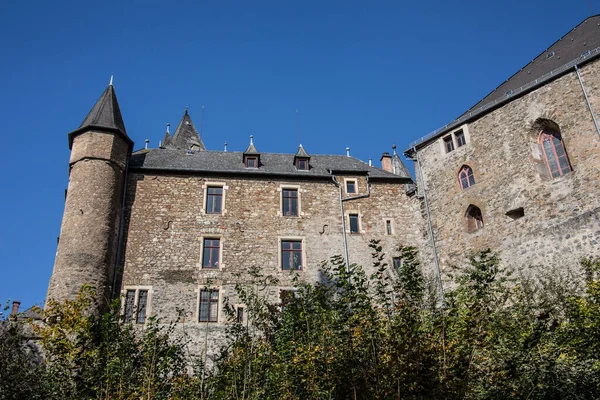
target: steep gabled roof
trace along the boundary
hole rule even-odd
[[[301,143],[295,156],[295,158],[310,158],[310,157],[302,145]]]
[[[421,138],[410,144],[405,153],[410,153],[412,148],[422,146],[464,123],[474,120],[515,99],[571,71],[574,65],[581,65],[595,59],[600,56],[600,15],[595,15],[586,19],[541,53],[524,67],[517,72],[455,120]]]
[[[100,97],[81,124],[77,129],[69,133],[69,148],[72,147],[73,138],[79,134],[91,130],[116,133],[123,137],[129,144],[131,149],[133,143],[127,134],[113,85],[111,83],[105,90]]]
[[[164,139],[166,143],[163,144],[164,147],[181,149],[186,150],[206,150],[206,149],[196,129],[186,108],[185,113],[172,137],[168,141],[166,134]]]

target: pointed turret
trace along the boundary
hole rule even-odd
[[[250,143],[246,150],[244,151],[243,156],[243,162],[247,168],[258,168],[260,164],[260,154],[256,148],[253,143],[253,135],[250,135]]]
[[[161,148],[165,148],[169,146],[171,142],[171,136],[169,131],[170,125],[170,123],[167,123],[166,127],[166,131],[160,146]]]
[[[406,183],[406,192],[411,193],[415,191],[416,187],[413,180],[411,175],[408,169],[404,164],[399,156],[396,151],[396,146],[395,144],[391,147],[393,148],[392,165],[392,170],[391,172],[401,177],[411,179],[411,183]]]
[[[69,176],[69,182],[55,263],[46,298],[56,300],[73,299],[84,284],[93,286],[96,291],[96,300],[99,310],[109,304],[115,292],[113,284],[118,273],[117,267],[118,239],[125,184],[127,161],[131,153],[133,142],[127,135],[123,120],[113,87],[111,82],[78,128],[69,134],[69,146],[71,150]]]
[[[92,131],[111,133],[115,133],[122,137],[130,147],[134,144],[127,134],[114,88],[111,82],[102,94],[81,124],[77,129],[69,133],[69,148],[72,149],[73,141],[76,136],[82,133]]]
[[[191,150],[195,151],[200,150],[206,150],[204,145],[192,121],[187,108],[186,111],[175,132],[168,142],[168,147],[186,150]]]

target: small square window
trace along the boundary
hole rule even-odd
[[[299,216],[298,209],[298,189],[282,189],[282,214],[285,216]]]
[[[200,291],[199,312],[199,322],[218,322],[218,313],[219,289],[205,289]]]
[[[352,234],[359,233],[359,215],[357,214],[351,214],[349,215],[350,229],[350,233]]]
[[[460,147],[466,144],[466,141],[465,136],[463,130],[458,130],[460,131],[455,132],[455,136],[457,145],[457,147]]]
[[[446,150],[446,153],[448,153],[454,150],[454,145],[453,140],[451,135],[450,135],[443,138],[445,150]]]
[[[206,197],[206,213],[213,214],[222,214],[223,187],[210,186],[205,190],[207,190]]]
[[[302,241],[297,241],[285,240],[281,242],[281,252],[282,270],[302,270]]]
[[[246,168],[258,168],[258,158],[256,157],[246,157]]]
[[[296,168],[299,170],[309,170],[309,163],[307,159],[297,159],[296,162]]]
[[[346,183],[346,193],[350,194],[352,193],[356,193],[356,181],[354,180],[347,180]]]
[[[392,227],[391,220],[386,220],[386,233],[387,235],[391,235],[392,233]]]
[[[202,268],[219,268],[220,246],[220,239],[216,238],[204,238],[203,243],[203,247]]]

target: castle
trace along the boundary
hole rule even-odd
[[[199,347],[206,342],[212,352],[226,324],[221,302],[226,297],[236,305],[236,319],[247,319],[244,304],[237,303],[234,287],[254,267],[278,279],[278,284],[265,290],[275,304],[292,288],[292,271],[305,281],[319,281],[319,264],[334,254],[342,254],[348,263],[371,266],[370,239],[379,239],[391,265],[398,263],[398,245],[409,244],[419,247],[425,270],[441,277],[449,266],[462,264],[467,253],[489,247],[501,253],[504,262],[525,272],[532,265],[570,265],[581,256],[600,255],[597,242],[600,235],[600,129],[596,110],[600,110],[600,16],[589,17],[456,120],[410,145],[403,154],[415,162],[415,181],[395,150],[381,155],[381,169],[347,155],[318,155],[300,146],[295,154],[261,153],[252,138],[245,152],[207,151],[187,111],[172,136],[167,130],[159,148],[134,151],[123,121],[113,86],[108,86],[79,128],[69,134],[70,158],[69,184],[55,263],[47,298],[72,298],[84,282],[96,287],[101,307],[112,298],[122,295],[124,320],[143,325],[150,314],[184,327]]]

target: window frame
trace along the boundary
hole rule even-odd
[[[201,213],[204,215],[212,215],[214,216],[225,215],[227,211],[226,206],[227,202],[226,201],[228,188],[227,182],[221,181],[207,181],[202,184],[203,196],[203,201]],[[208,203],[208,189],[209,187],[213,188],[218,187],[222,187],[221,202],[221,213],[213,213],[207,211]]]
[[[347,195],[356,194],[358,193],[358,180],[355,178],[344,178],[344,182],[345,192]],[[353,190],[352,192],[348,190],[348,186],[349,184],[353,184],[354,188],[354,192]]]
[[[285,217],[300,217],[299,200],[299,189],[294,187],[281,187],[281,215]],[[286,213],[285,210],[286,206],[286,202],[289,202],[288,207],[289,205],[294,213],[290,214]],[[291,192],[295,192],[295,197],[291,196],[286,196],[286,192],[290,193]]]
[[[402,268],[402,258],[398,256],[394,257],[392,257],[392,268],[397,271]]]
[[[200,286],[197,290],[196,318],[196,323],[205,323],[216,324],[220,322],[220,315],[221,291],[222,287],[208,286]],[[208,292],[208,300],[207,319],[202,321],[202,317],[201,308],[203,303],[202,298],[202,292]],[[215,320],[211,320],[211,311],[213,304],[216,308],[215,316]],[[215,292],[217,293],[217,297],[215,301],[211,298],[211,294]]]
[[[548,172],[551,179],[559,178],[573,171],[573,168],[570,161],[561,133],[551,129],[543,129],[540,133],[538,141],[538,144]],[[544,145],[545,141],[551,144],[549,149],[557,167],[557,175],[553,172],[548,155],[547,149]],[[558,155],[557,146],[554,140],[555,138],[562,149],[563,156]],[[566,161],[567,170],[565,171],[563,167],[561,167],[560,161],[561,157]]]
[[[450,153],[455,150],[453,134],[450,134],[445,136],[442,139],[443,143],[443,147],[445,151],[446,154]],[[449,148],[449,144],[450,146],[452,148]]]
[[[278,263],[280,271],[305,271],[307,263],[305,241],[303,237],[282,237],[278,239]],[[299,268],[289,268],[291,267],[285,268],[284,263],[284,251],[294,253],[300,253],[300,259]],[[300,243],[300,249],[284,249],[284,243]]]
[[[142,325],[146,323],[151,313],[152,286],[137,286],[127,285],[122,288],[121,295],[122,299],[121,306],[121,315],[125,323],[133,323]],[[127,292],[134,292],[134,299],[131,318],[127,319],[127,303],[126,305],[127,297]],[[139,298],[140,292],[146,292],[146,306],[142,321],[140,321]]]
[[[353,212],[348,212],[348,229],[350,234],[352,235],[361,234],[362,231],[361,226],[361,218],[360,213],[352,211]],[[357,225],[357,230],[355,231],[352,230],[352,219],[355,215],[356,219]]]
[[[310,159],[304,158],[297,158],[296,161],[295,165],[297,170],[302,171],[307,171],[310,169],[309,160]],[[301,163],[305,163],[306,167],[307,168],[301,168]]]
[[[466,137],[465,133],[464,133],[463,129],[460,129],[452,133],[453,134],[456,142],[456,148],[459,148],[467,144]]]
[[[474,186],[476,183],[474,176],[473,170],[470,166],[465,164],[460,168],[457,178],[458,176],[458,183],[462,190],[465,190]],[[462,181],[463,174],[465,174],[466,184],[466,186],[463,185],[463,179]]]
[[[385,228],[385,234],[388,235],[392,235],[394,234],[394,230],[393,221],[391,218],[387,218],[384,220]]]
[[[245,168],[254,169],[258,169],[259,167],[259,157],[257,156],[251,155],[247,155],[244,160]],[[250,166],[249,163],[250,159],[251,160],[255,162],[255,166]]]
[[[279,193],[279,207],[277,213],[278,216],[282,216],[290,218],[301,218],[304,214],[302,211],[302,189],[300,185],[280,184],[277,190]],[[284,213],[283,206],[284,202],[283,193],[284,188],[286,190],[297,190],[297,215],[289,215],[287,217]]]
[[[201,237],[201,256],[200,265],[201,269],[206,270],[220,270],[222,267],[222,248],[223,246],[222,241],[222,237],[218,236],[209,235]],[[205,259],[206,241],[213,241],[218,240],[217,264],[217,267],[205,266]],[[209,256],[211,260],[214,254],[212,251]],[[208,247],[212,249],[217,248],[217,247],[213,246]]]
[[[222,214],[223,208],[224,189],[222,185],[207,185],[206,190],[205,212],[208,214]],[[219,211],[208,210],[210,200],[208,199],[213,198],[213,205],[215,205],[214,198],[220,198]],[[212,189],[220,189],[222,193],[216,194],[212,194],[208,192]],[[213,210],[215,207],[213,206]]]

